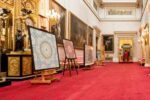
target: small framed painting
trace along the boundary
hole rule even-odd
[[[65,50],[66,58],[72,59],[76,58],[76,56],[74,46],[72,41],[65,39],[63,39],[64,48]]]

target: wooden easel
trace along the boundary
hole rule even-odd
[[[53,76],[54,72],[49,73],[48,70],[43,70],[41,73],[41,78],[39,80],[38,75],[39,74],[35,73],[35,78],[32,80],[31,81],[32,84],[49,84],[54,81],[59,81],[61,79],[55,78]],[[50,76],[52,77],[48,78],[45,77],[49,75],[52,75]]]
[[[64,74],[66,69],[66,65],[68,69],[69,68],[70,77],[72,74],[71,73],[72,69],[72,65],[76,71],[77,75],[78,73],[78,69],[79,65],[77,65],[75,59],[77,58],[65,58],[65,60],[63,70],[63,76]]]

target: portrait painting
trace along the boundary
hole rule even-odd
[[[93,47],[88,45],[85,45],[84,54],[84,60],[85,66],[88,66],[94,64],[93,53]]]
[[[112,35],[103,35],[103,42],[105,47],[105,51],[108,52],[114,52],[114,36]]]
[[[71,58],[76,58],[75,50],[74,47],[73,42],[69,40],[63,39],[64,48],[66,56],[66,58],[73,59]]]
[[[70,24],[69,25],[70,29],[70,33],[69,31],[70,35],[70,40],[72,40],[76,49],[82,49],[83,51],[84,47],[84,43],[86,42],[87,38],[87,25],[77,17],[73,14],[71,12],[70,14]]]
[[[51,21],[51,32],[56,35],[56,39],[58,44],[60,45],[61,44],[62,46],[63,42],[63,39],[67,38],[66,37],[66,9],[56,2],[57,1],[52,0],[52,11],[57,12],[59,16],[58,20],[55,20],[55,21],[52,19],[50,19],[54,21]]]
[[[48,69],[57,68],[59,67],[59,61],[58,50],[56,42],[56,38],[55,35],[52,34],[46,31],[42,30],[32,27],[28,27],[31,45],[32,55],[33,55],[34,69],[37,70],[44,70]]]

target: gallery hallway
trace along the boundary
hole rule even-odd
[[[150,73],[150,68],[145,68],[135,63],[124,64],[112,63],[108,63],[104,66],[94,66],[94,68],[95,69],[86,71],[80,70],[79,76],[78,74],[77,76],[74,72],[71,78],[68,73],[65,73],[65,76],[63,77],[60,75],[57,76],[62,78],[60,82],[55,82],[50,85],[31,85],[29,80],[24,81],[20,82],[13,82],[13,85],[6,87],[0,88],[0,100],[150,100],[150,76],[147,75]]]

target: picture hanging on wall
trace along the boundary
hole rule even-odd
[[[88,28],[88,45],[93,46],[93,28],[89,27]]]
[[[62,40],[66,38],[66,9],[59,4],[54,0],[52,0],[52,7],[51,11],[52,13],[55,12],[58,14],[58,19],[57,20],[51,19],[50,23],[51,21],[51,32],[56,35],[56,39],[58,44],[63,44],[63,41]]]
[[[31,48],[33,56],[34,65],[34,69],[37,70],[42,70],[54,68],[58,68],[59,67],[59,63],[58,50],[56,43],[56,39],[55,35],[52,34],[46,31],[44,31],[40,29],[35,28],[30,26],[31,27],[28,27],[31,43]]]
[[[76,56],[74,46],[72,41],[65,39],[63,39],[64,48],[65,50],[66,58],[76,58]]]
[[[76,49],[84,49],[84,43],[85,43],[87,39],[86,40],[87,36],[87,25],[77,17],[73,14],[71,12],[70,14],[70,21],[69,26],[70,40],[72,40]]]
[[[111,52],[109,53],[114,52],[114,36],[112,35],[103,35],[103,41],[105,48],[106,53],[107,52]]]
[[[39,28],[43,29],[44,30],[49,30],[49,23],[47,18],[40,15],[39,16]]]
[[[84,54],[84,60],[85,66],[88,66],[94,64],[93,53],[93,47],[88,45],[85,45]]]

